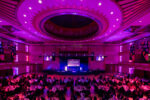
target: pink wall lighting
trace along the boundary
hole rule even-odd
[[[29,56],[27,54],[26,59],[27,63],[29,60]]]
[[[123,52],[123,47],[124,46],[120,45],[120,52]]]
[[[18,62],[18,55],[16,55],[15,60],[15,62]]]
[[[122,56],[120,56],[120,62],[122,62]]]
[[[30,66],[26,66],[26,73],[29,73],[30,71]]]
[[[122,66],[119,66],[119,73],[122,73]]]
[[[18,43],[16,43],[16,51],[18,51]]]
[[[130,75],[134,74],[134,68],[129,68],[129,73]]]
[[[27,45],[25,45],[25,51],[28,52],[29,52],[29,46]]]

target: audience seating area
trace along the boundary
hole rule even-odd
[[[0,100],[146,100],[150,99],[150,80],[147,80],[141,79],[137,77],[129,77],[129,75],[125,75],[115,74],[116,75],[108,74],[90,75],[81,76],[57,75],[53,75],[41,74],[29,73],[27,74],[23,74],[18,76],[6,77],[1,78],[0,87]]]

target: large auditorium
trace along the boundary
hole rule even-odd
[[[0,100],[150,100],[150,0],[0,0]]]

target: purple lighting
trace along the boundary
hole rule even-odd
[[[18,75],[18,72],[19,68],[17,67],[13,67],[13,75]]]
[[[98,61],[103,61],[104,60],[104,56],[97,56],[96,59]]]
[[[129,73],[130,75],[134,74],[134,68],[129,68]]]

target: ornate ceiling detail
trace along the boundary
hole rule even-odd
[[[38,43],[39,42],[47,42],[51,41],[66,42],[71,41],[80,42],[95,41],[102,42],[123,41],[127,38],[131,36],[134,37],[136,33],[130,33],[126,31],[123,30],[125,30],[131,26],[139,26],[134,23],[141,23],[141,28],[146,26],[144,20],[138,20],[141,18],[149,14],[150,8],[150,1],[148,0],[91,0],[54,0],[0,0],[0,18],[4,19],[3,23],[5,21],[6,21],[12,26],[17,29],[21,30],[19,31],[9,32],[7,33],[4,27],[1,27],[2,30],[5,30],[5,32],[1,31],[0,35],[4,36],[4,34],[12,37],[23,38],[24,38],[25,42],[26,40],[31,42],[33,41]],[[63,15],[65,15],[69,14],[75,16],[80,16],[85,17],[93,22],[90,23],[79,27],[66,27],[67,23],[65,26],[64,24],[52,21],[50,20],[53,18],[59,17]],[[1,19],[0,20],[0,26],[3,26]],[[144,33],[140,31],[141,35]],[[147,16],[146,19],[150,19]]]
[[[91,0],[76,0],[71,2],[68,0],[61,1],[59,0],[45,0],[41,2],[37,2],[37,0],[27,0],[29,1],[24,1],[22,5],[20,5],[20,6],[17,13],[18,14],[18,18],[20,22],[23,26],[24,28],[28,29],[37,36],[39,36],[48,40],[67,41],[72,41],[73,38],[68,36],[68,37],[62,39],[60,38],[56,38],[53,36],[48,36],[46,31],[41,30],[41,26],[40,26],[43,20],[49,16],[58,16],[57,14],[65,15],[66,14],[77,15],[75,14],[82,16],[86,16],[91,19],[94,20],[98,26],[99,27],[95,37],[88,38],[82,38],[78,40],[82,41],[86,41],[97,40],[102,38],[119,28],[122,21],[122,15],[118,6],[113,2],[109,0],[107,0],[100,2],[96,0],[93,0],[91,4]],[[84,30],[81,29],[82,32],[78,32],[82,34],[77,36],[78,37],[82,36]],[[60,32],[61,32],[59,29],[57,33]],[[62,30],[62,32],[64,31],[65,32],[67,30]],[[92,32],[92,28],[91,30],[87,30]],[[70,33],[74,33],[73,31],[71,32],[70,30]],[[68,34],[69,31],[65,33],[67,34]],[[28,9],[30,7],[33,9]],[[58,33],[60,34],[64,34],[64,33]],[[91,34],[93,33],[89,33],[87,34]],[[59,35],[62,37],[64,36]],[[55,29],[56,30],[57,32],[57,29]]]
[[[17,8],[21,0],[0,0],[0,17],[5,19],[16,24],[16,25],[20,25],[20,24],[17,18],[16,14]]]
[[[133,22],[138,19],[142,16],[143,16],[148,13],[149,13],[150,7],[150,1],[148,0],[115,0],[119,6],[122,12],[123,18],[122,24],[123,26],[126,25],[131,24],[131,22]]]

